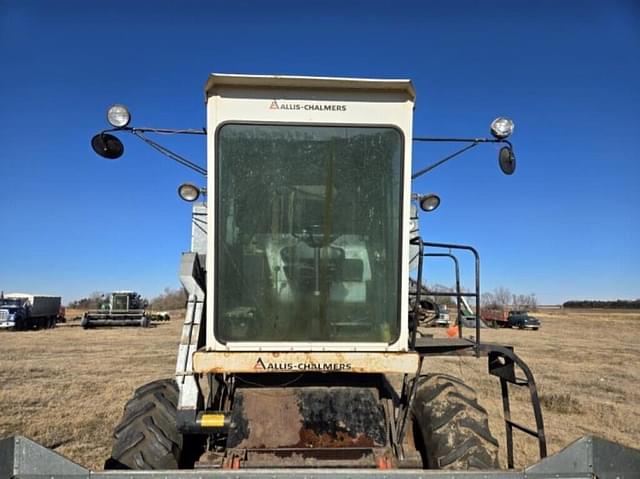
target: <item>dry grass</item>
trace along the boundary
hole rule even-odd
[[[16,434],[26,435],[86,466],[100,469],[110,452],[111,432],[120,417],[123,405],[136,387],[157,378],[172,377],[181,325],[181,313],[173,313],[171,322],[158,324],[150,329],[134,328],[83,330],[75,320],[52,330],[0,334],[0,411],[0,437]],[[528,362],[537,378],[544,412],[550,452],[557,451],[581,435],[593,433],[636,448],[640,440],[640,341],[640,312],[563,310],[537,313],[543,324],[541,331],[495,330],[484,331],[484,340],[514,345],[517,352]],[[425,369],[461,376],[478,390],[481,402],[492,414],[492,430],[503,446],[504,438],[498,380],[487,375],[485,359],[457,358],[433,358],[426,362]],[[512,388],[513,417],[532,426],[531,415],[524,390]],[[537,449],[533,441],[517,433],[516,459],[519,465],[536,461]],[[78,313],[68,312],[67,316],[72,319]]]
[[[548,310],[535,313],[542,323],[540,331],[527,331],[514,329],[482,330],[482,341],[514,345],[517,354],[527,362],[536,377],[545,423],[549,452],[556,452],[584,434],[594,434],[636,448],[640,442],[640,346],[640,311]],[[497,436],[503,449],[505,444],[499,381],[486,373],[486,361],[466,358],[440,359],[440,366],[432,364],[431,368],[445,371],[462,377],[478,391],[481,402],[490,412],[492,433]],[[511,386],[512,418],[535,429],[532,411],[528,402],[528,390]],[[516,432],[516,463],[521,466],[537,460],[537,442],[522,433]]]
[[[124,404],[136,387],[158,378],[171,377],[175,369],[175,359],[182,321],[175,320],[168,323],[159,323],[148,329],[134,327],[84,330],[77,321],[70,321],[55,329],[29,332],[1,332],[0,337],[0,407],[3,413],[0,419],[0,437],[15,434],[23,434],[65,455],[79,463],[94,468],[101,468],[110,453],[111,432],[120,418]],[[180,317],[180,312],[171,317]]]

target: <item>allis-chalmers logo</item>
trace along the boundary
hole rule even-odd
[[[303,362],[299,363],[287,362],[275,362],[277,363],[263,361],[259,356],[253,368],[255,371],[348,371],[352,369],[351,363],[323,363]]]
[[[275,110],[283,110],[306,111],[347,111],[347,105],[308,103],[302,103],[280,102],[273,100],[268,109]]]

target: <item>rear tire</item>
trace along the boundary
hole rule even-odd
[[[457,378],[442,374],[436,374],[420,377],[413,409],[413,417],[417,444],[421,451],[425,468],[430,469],[472,470],[495,469],[499,468],[498,453],[498,443],[489,430],[488,413],[477,401],[475,391]]]
[[[132,399],[127,402],[122,418],[113,435],[112,457],[105,463],[105,469],[117,469],[126,468],[138,470],[176,469],[182,466],[183,445],[184,439],[177,429],[176,422],[178,395],[178,387],[173,379],[165,379],[152,382],[137,389]]]
[[[84,315],[80,323],[80,324],[84,329],[88,329],[90,326],[90,322],[88,317]]]

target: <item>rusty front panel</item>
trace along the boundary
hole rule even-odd
[[[293,388],[241,388],[236,390],[227,444],[229,449],[279,449],[284,450],[346,448],[367,449],[385,447],[387,443],[385,416],[376,389],[363,387],[313,387]]]
[[[354,448],[310,449],[298,448],[300,449],[290,449],[232,450],[228,451],[228,458],[221,463],[223,467],[231,462],[230,458],[238,458],[237,468],[294,468],[378,468],[381,460],[388,464],[393,464],[393,460],[388,449]],[[219,459],[214,456],[205,456],[199,462],[199,467],[209,467],[213,464],[220,464]],[[211,458],[215,462],[208,462]]]
[[[199,351],[194,354],[193,361],[194,371],[198,373],[249,373],[320,372],[379,373],[387,374],[394,373],[415,373],[418,366],[418,354],[413,352],[394,353],[390,352],[240,352],[216,352]]]

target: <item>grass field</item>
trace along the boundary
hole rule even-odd
[[[174,313],[170,323],[159,323],[150,329],[134,328],[83,330],[74,320],[53,330],[0,333],[0,438],[14,434],[26,435],[85,466],[100,469],[110,453],[112,429],[119,420],[124,404],[136,387],[153,379],[172,377],[181,326],[181,313]],[[527,361],[536,376],[540,390],[550,452],[555,452],[582,435],[595,434],[637,448],[640,440],[640,312],[579,310],[554,310],[536,313],[543,323],[540,331],[500,330],[483,331],[483,340],[514,345],[517,353]],[[462,377],[478,390],[481,402],[492,413],[492,432],[504,445],[504,427],[502,422],[498,380],[486,374],[486,360],[463,357],[428,359],[424,370],[444,372]],[[537,459],[536,443],[516,432],[516,459],[519,466]],[[532,417],[524,391],[513,389],[513,417],[532,426]],[[77,314],[69,310],[68,318]]]

